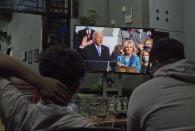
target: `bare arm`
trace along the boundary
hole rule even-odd
[[[2,54],[0,54],[0,72],[8,74],[12,76],[15,76],[24,80],[28,82],[35,87],[42,97],[46,101],[62,105],[65,105],[66,103],[66,93],[65,89],[67,87],[60,82],[56,80],[51,78],[47,78],[42,76],[37,73],[34,72],[23,64],[17,60],[12,57]]]

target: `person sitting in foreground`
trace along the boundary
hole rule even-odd
[[[128,115],[127,130],[130,131],[195,131],[195,113],[193,109],[195,108],[195,63],[189,61],[185,59],[184,52],[184,48],[182,43],[174,39],[165,38],[155,42],[150,52],[150,58],[152,65],[153,79],[150,80],[141,85],[134,90],[130,98],[128,108]]]
[[[57,46],[52,46],[43,51],[39,58],[40,64],[39,62],[39,67],[40,73],[44,76],[54,78],[60,81],[65,84],[64,88],[67,92],[62,92],[66,97],[64,106],[56,104],[51,104],[51,100],[44,99],[37,104],[32,104],[26,100],[20,91],[6,79],[1,79],[0,82],[1,83],[0,90],[0,113],[2,121],[7,131],[24,131],[44,129],[50,129],[66,127],[90,127],[92,126],[91,122],[77,113],[67,110],[66,105],[71,99],[78,87],[80,79],[84,76],[85,72],[84,69],[83,64],[79,56],[74,52],[64,48],[64,47],[59,45]]]

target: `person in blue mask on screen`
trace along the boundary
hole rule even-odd
[[[151,38],[147,38],[145,42],[144,43],[144,49],[150,50],[152,47],[153,40]]]

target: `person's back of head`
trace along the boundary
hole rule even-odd
[[[39,70],[40,74],[47,77],[51,77],[56,79],[60,81],[67,86],[70,90],[69,90],[71,97],[75,92],[79,86],[79,82],[82,77],[84,77],[85,73],[84,66],[82,61],[79,55],[75,52],[65,48],[64,46],[60,45],[55,45],[43,50],[39,57]]]
[[[159,67],[164,65],[173,63],[177,61],[185,58],[184,51],[184,47],[182,43],[177,40],[170,38],[162,38],[164,39],[160,39],[155,42],[154,43],[150,52],[150,60],[152,63],[152,68],[155,70],[152,72],[155,72]]]

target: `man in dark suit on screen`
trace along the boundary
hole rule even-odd
[[[87,40],[83,41],[78,51],[84,59],[85,60],[86,68],[87,70],[94,71],[106,71],[110,70],[109,60],[110,61],[112,61],[113,60],[111,56],[110,57],[109,48],[106,46],[102,45],[103,41],[103,32],[101,32],[95,31],[93,35],[93,43],[89,45],[86,46],[86,44]]]
[[[78,31],[77,37],[77,41],[74,48],[76,49],[80,48],[79,47],[82,43],[83,39],[87,39],[88,45],[92,43],[93,42],[92,38],[93,40],[92,36],[93,38],[93,33],[96,31],[92,29],[91,30],[90,26],[85,26],[87,27],[83,29]]]

